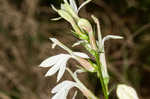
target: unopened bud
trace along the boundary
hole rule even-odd
[[[59,15],[70,23],[77,34],[82,35],[82,37],[87,39],[87,37],[85,37],[83,33],[82,33],[80,29],[77,25],[75,21],[71,15],[69,15],[71,14],[64,10],[58,10],[58,13]]]
[[[92,26],[88,20],[81,18],[78,22],[78,26],[82,29],[86,31],[88,33],[90,41],[90,46],[91,44],[92,49],[97,50],[95,38],[93,33]]]
[[[117,95],[119,99],[139,99],[135,90],[131,87],[124,84],[119,84],[117,87]]]
[[[80,20],[79,18],[78,25],[79,27],[87,32],[93,32],[92,29],[92,27],[89,21],[85,19],[81,18]]]

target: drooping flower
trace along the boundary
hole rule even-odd
[[[124,84],[119,84],[117,87],[117,91],[116,92],[119,99],[139,99],[135,90],[131,87]]]
[[[54,99],[66,99],[68,94],[69,90],[74,87],[79,87],[77,83],[76,82],[65,80],[67,81],[64,81],[59,84],[53,88],[51,92],[54,94],[56,94],[51,98]],[[74,96],[73,98],[75,98]]]
[[[60,55],[53,56],[46,59],[40,64],[40,67],[51,67],[45,75],[46,76],[50,76],[54,75],[57,71],[59,71],[58,74],[57,78],[57,82],[61,79],[64,73],[66,68],[67,62],[70,58],[74,58],[76,57],[68,54],[58,54]],[[85,58],[89,58],[86,54],[79,52],[73,52],[73,54],[79,57]]]

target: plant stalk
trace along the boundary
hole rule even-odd
[[[109,99],[109,97],[108,92],[109,94],[108,89],[108,85],[105,84],[104,79],[102,73],[102,71],[101,66],[102,68],[101,64],[99,60],[99,55],[97,53],[96,57],[96,61],[98,66],[98,71],[97,71],[99,79],[100,79],[101,84],[103,92],[105,99]]]

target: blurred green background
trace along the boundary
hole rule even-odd
[[[56,75],[54,76],[45,78],[44,75],[49,68],[39,68],[38,65],[47,57],[61,53],[67,53],[57,46],[56,49],[52,49],[50,40],[47,38],[51,37],[55,37],[71,48],[72,44],[78,40],[71,34],[71,26],[65,20],[55,21],[55,22],[50,20],[51,18],[58,17],[57,13],[52,10],[50,6],[52,4],[59,8],[61,0],[0,0],[0,99],[49,99],[52,95],[50,91],[56,84]],[[90,15],[93,14],[99,18],[101,24],[102,32],[103,36],[110,34],[112,34],[124,36],[125,40],[112,40],[106,42],[106,56],[108,64],[109,72],[111,76],[110,85],[111,88],[114,88],[111,94],[111,99],[117,99],[115,95],[115,88],[116,84],[120,83],[124,83],[128,84],[132,86],[136,89],[140,99],[150,99],[150,32],[150,0],[94,0],[90,3],[80,11],[80,16],[87,18],[92,22]],[[93,79],[92,74],[83,74],[79,76],[85,84],[98,96],[102,93],[101,89],[98,83],[96,78]],[[72,70],[76,70],[75,65],[77,63],[71,60],[68,65]],[[80,46],[71,49],[78,51],[85,51],[85,49]],[[66,72],[62,80],[68,79],[73,80]],[[76,99],[86,99],[80,93]],[[72,90],[67,98],[71,99],[72,95]],[[77,3],[79,5],[85,0],[79,0]]]

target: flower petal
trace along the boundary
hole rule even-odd
[[[62,91],[60,92],[55,94],[52,98],[53,99],[66,99],[65,92],[66,91]]]
[[[58,93],[59,91],[72,88],[73,86],[77,86],[77,82],[76,84],[75,82],[66,80],[67,81],[64,81],[59,84],[52,89],[51,93]]]
[[[57,78],[57,82],[61,79],[65,71],[67,62],[69,59],[70,57],[71,59],[71,55],[66,55],[68,54],[64,55],[63,56],[64,59],[60,67]]]
[[[49,70],[46,74],[45,76],[50,76],[56,73],[59,69],[61,65],[64,60],[62,59],[60,59],[53,67],[49,69]]]
[[[58,62],[59,57],[60,59],[60,54],[58,55],[56,55],[48,58],[43,61],[39,66],[42,67],[50,67]]]
[[[84,58],[88,58],[90,57],[86,54],[81,52],[73,52],[74,55]]]
[[[48,71],[45,75],[45,77],[54,75],[59,69],[59,65],[61,64],[57,64],[55,65],[50,69]]]

